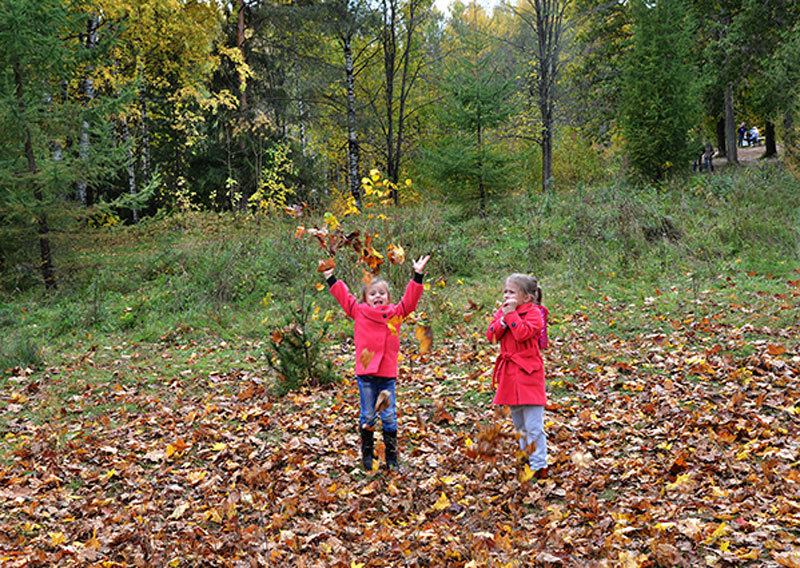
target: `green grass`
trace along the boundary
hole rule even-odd
[[[391,242],[403,245],[409,258],[432,251],[427,277],[431,287],[423,296],[416,315],[434,326],[434,337],[457,336],[466,340],[482,331],[486,318],[495,308],[503,278],[512,271],[534,272],[543,284],[545,302],[553,313],[552,332],[557,335],[561,316],[583,312],[590,321],[586,333],[630,339],[644,327],[669,331],[675,320],[713,318],[714,323],[732,328],[750,325],[746,340],[767,338],[762,329],[786,329],[796,325],[796,310],[790,307],[800,248],[800,182],[775,166],[672,181],[660,187],[635,187],[622,183],[560,190],[547,196],[529,192],[493,203],[487,218],[465,217],[458,208],[436,204],[412,208],[377,210],[370,220],[363,215],[342,220],[345,229],[375,233],[379,251]],[[138,225],[54,234],[55,262],[60,289],[50,294],[34,283],[35,271],[20,279],[20,268],[7,261],[0,294],[0,372],[17,366],[41,369],[67,352],[78,352],[93,345],[152,345],[260,342],[296,308],[303,290],[324,311],[340,312],[328,293],[313,286],[322,281],[315,262],[327,255],[310,241],[293,238],[297,223],[322,226],[321,216],[301,220],[198,213],[178,219],[149,220]],[[362,274],[352,251],[337,253],[337,275],[357,291]],[[409,276],[409,266],[396,267],[386,264],[383,271],[398,296]],[[341,317],[331,327],[335,336],[346,336],[348,327]],[[786,295],[786,309],[775,309],[774,296]],[[230,366],[248,365],[230,355]],[[740,311],[730,308],[731,303],[746,307]]]

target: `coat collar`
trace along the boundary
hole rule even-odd
[[[532,309],[533,309],[534,305],[532,302],[527,302],[518,306],[517,305],[516,311],[523,315]]]

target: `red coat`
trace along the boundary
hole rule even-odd
[[[423,285],[414,281],[409,281],[402,299],[397,305],[392,304],[381,306],[371,307],[364,303],[359,303],[355,296],[351,295],[344,281],[338,280],[329,289],[348,316],[354,319],[354,340],[356,352],[356,375],[372,375],[382,377],[396,377],[399,348],[399,329],[403,319],[415,310],[423,290]]]
[[[526,303],[517,307],[515,311],[505,316],[506,328],[501,325],[502,310],[497,311],[487,331],[487,337],[490,342],[500,342],[500,353],[496,361],[493,374],[493,386],[497,387],[494,404],[503,405],[545,405],[547,401],[546,397],[543,364],[539,348],[539,343],[543,327],[542,311],[533,303]]]

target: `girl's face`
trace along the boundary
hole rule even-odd
[[[382,283],[377,283],[368,287],[366,293],[366,302],[368,306],[373,307],[387,305],[389,304],[389,291],[386,285]]]
[[[503,302],[505,303],[511,300],[518,306],[528,302],[532,301],[532,297],[526,293],[515,283],[511,281],[506,281],[503,293]]]

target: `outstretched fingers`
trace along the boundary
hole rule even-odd
[[[413,267],[414,271],[418,273],[422,273],[431,256],[429,253],[428,255],[422,256],[413,263]]]

